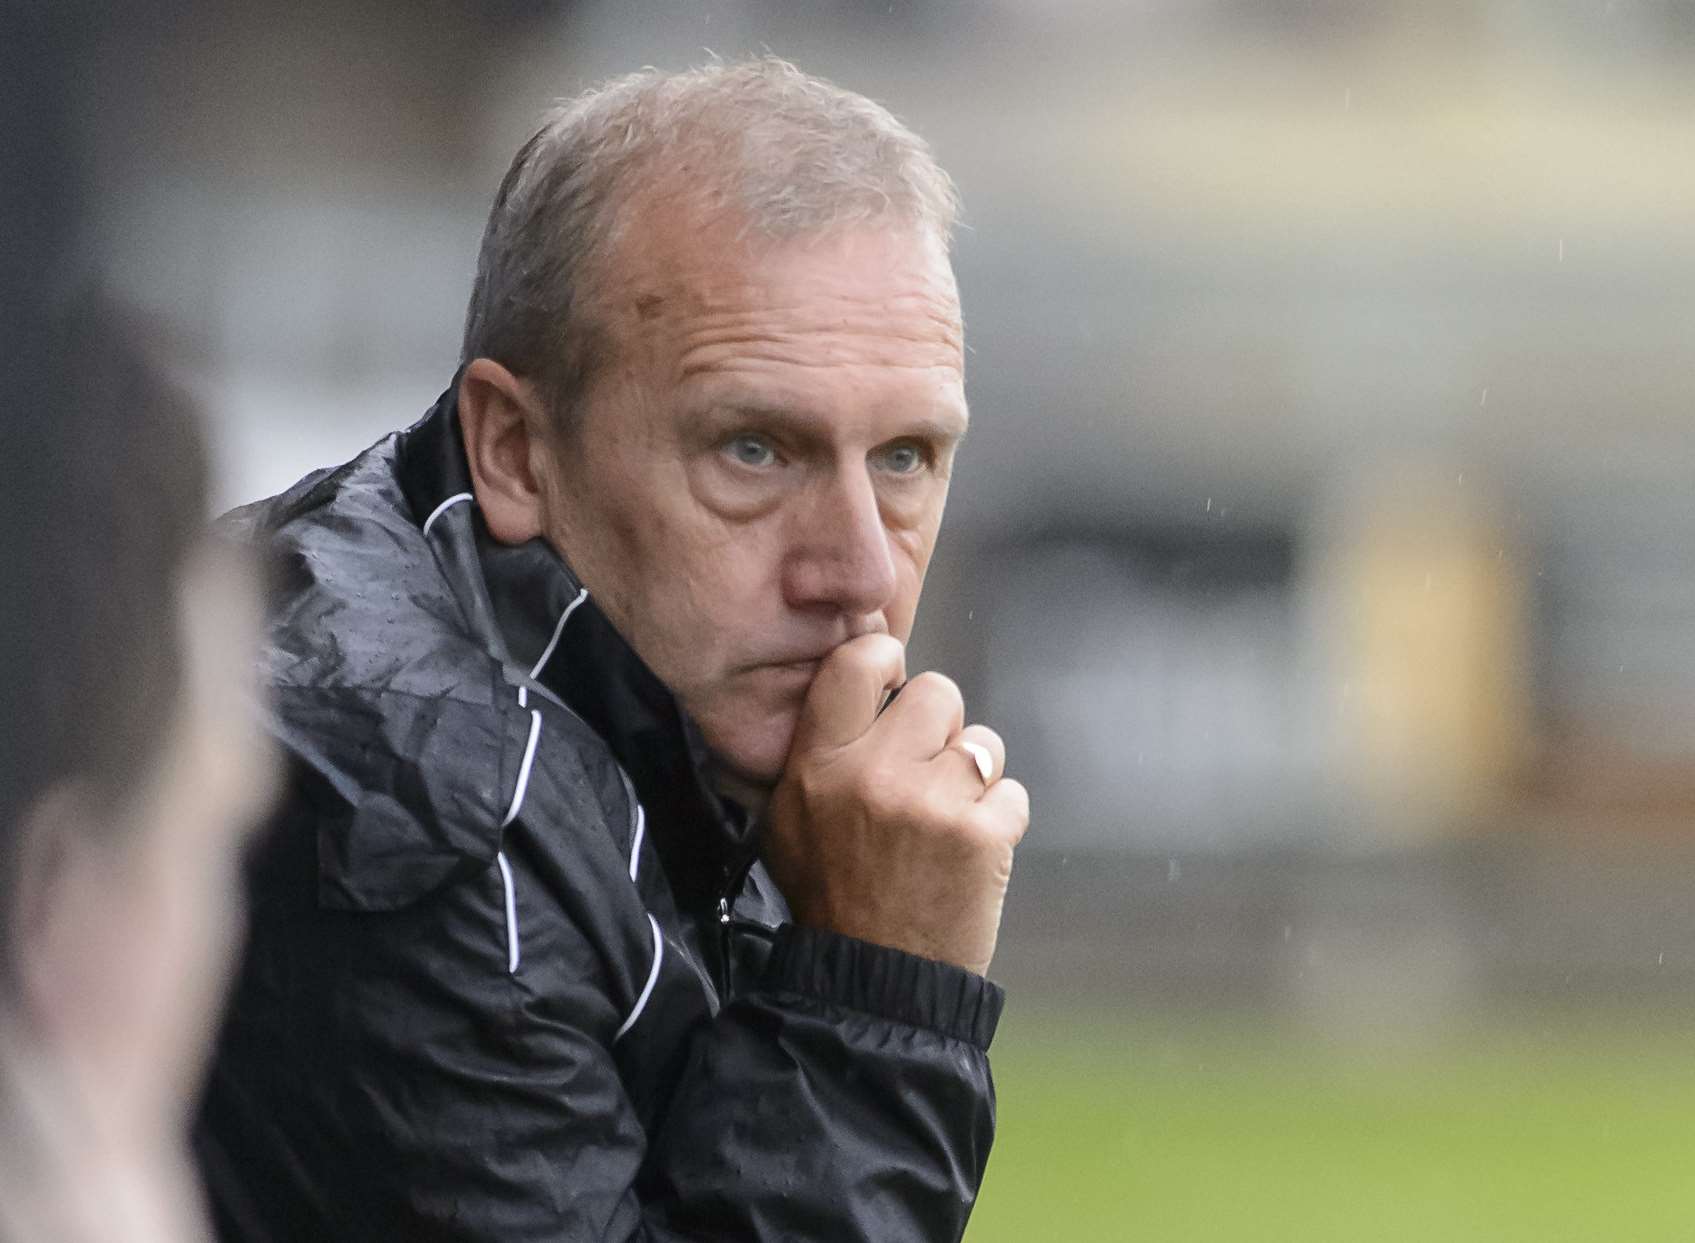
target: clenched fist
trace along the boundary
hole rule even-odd
[[[1005,748],[997,734],[981,725],[965,726],[962,699],[955,683],[938,673],[919,674],[879,716],[886,693],[904,680],[904,646],[889,635],[864,635],[839,646],[824,660],[807,694],[785,769],[769,803],[764,849],[767,866],[788,900],[796,921],[986,973],[994,951],[1015,848],[1029,824],[1029,794],[1019,782],[1003,778]],[[986,777],[972,752],[979,747],[989,757]]]

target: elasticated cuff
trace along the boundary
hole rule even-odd
[[[988,1050],[1004,1004],[1004,992],[998,985],[964,968],[824,930],[786,924],[779,928],[761,979],[762,989],[798,993],[865,1013],[929,1029]]]

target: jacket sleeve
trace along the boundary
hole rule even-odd
[[[731,1002],[694,1046],[669,1118],[653,1139],[641,1182],[650,1222],[680,1237],[726,1239],[957,1240],[963,1232],[993,1139],[994,1105],[986,1053],[1001,1003],[997,987],[959,968],[824,932],[785,925],[757,986]]]
[[[664,934],[664,970],[647,954],[626,965],[606,933],[551,897],[523,849],[400,910],[328,911],[316,902],[257,897],[252,944],[209,1091],[198,1139],[222,1237],[246,1240],[697,1240],[948,1240],[960,1237],[987,1159],[995,1107],[985,1051],[1001,1004],[996,986],[959,969],[827,933],[783,927],[759,976],[712,1016],[681,941]],[[631,1086],[644,1076],[664,1083],[651,1099],[633,1100]],[[631,1006],[631,990],[652,974],[646,1005]],[[515,945],[509,916],[524,930]],[[642,1071],[628,1070],[640,1047]]]

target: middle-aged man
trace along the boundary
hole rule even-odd
[[[1002,1001],[986,972],[1028,803],[990,729],[966,723],[957,689],[935,673],[906,679],[904,652],[965,423],[960,312],[948,258],[955,196],[921,142],[876,104],[769,60],[623,78],[560,108],[521,148],[499,190],[483,241],[457,380],[425,419],[342,466],[237,514],[232,524],[269,549],[284,579],[265,661],[291,774],[288,805],[254,868],[252,942],[200,1126],[200,1149],[222,1235],[243,1240],[958,1239],[975,1198],[992,1138],[994,1105],[986,1053]]]

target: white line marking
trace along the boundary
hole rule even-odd
[[[475,500],[472,492],[462,492],[450,496],[437,505],[425,521],[422,528],[422,532],[427,538],[434,523],[446,510],[459,503],[466,501]]]
[[[654,943],[654,956],[648,979],[630,1014],[613,1037],[614,1042],[622,1038],[638,1020],[650,998],[658,978],[663,957],[663,938],[656,920],[650,913],[648,917],[652,928]]]
[[[532,723],[524,755],[519,772],[512,802],[500,825],[503,829],[510,825],[517,815],[524,799],[541,729],[541,717],[539,710],[531,709]]]
[[[566,623],[571,615],[587,598],[588,592],[586,588],[582,588],[577,595],[564,609],[557,623],[550,639],[530,673],[532,679],[536,679],[553,654],[561,636]]]
[[[645,812],[639,801],[636,806],[636,824],[630,856],[629,875],[632,882],[636,880],[639,862],[639,852],[642,844],[645,831]]]
[[[514,883],[510,867],[504,852],[497,852],[497,863],[503,880],[509,955],[508,969],[510,974],[515,973],[520,963],[520,942],[515,903]]]

